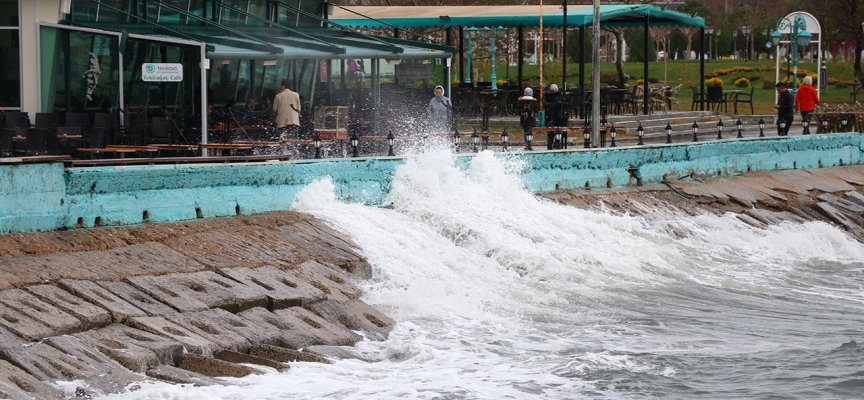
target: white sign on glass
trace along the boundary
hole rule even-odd
[[[144,63],[142,66],[142,80],[146,82],[181,82],[183,79],[183,65],[179,63]]]

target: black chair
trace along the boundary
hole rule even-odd
[[[39,128],[43,128],[56,133],[57,128],[59,125],[59,118],[57,114],[52,112],[53,113],[36,113],[35,118],[35,127]]]
[[[737,116],[738,112],[738,104],[741,103],[746,104],[750,104],[751,111],[751,115],[754,114],[753,101],[753,95],[755,90],[755,86],[751,86],[751,90],[749,93],[741,92],[735,94],[734,99],[734,112]]]
[[[40,128],[24,128],[16,127],[17,133],[25,138],[25,148],[24,153],[28,156],[35,156],[51,154],[50,148],[56,148],[56,137],[46,129]]]
[[[727,111],[727,104],[726,99],[723,94],[722,86],[710,86],[706,88],[706,94],[705,101],[707,105],[710,109],[715,109],[718,111]]]
[[[692,103],[691,107],[691,111],[696,111],[702,108],[699,106],[707,103],[705,98],[703,94],[699,92],[696,86],[691,86],[691,88],[693,95]]]
[[[4,127],[11,129],[15,127],[19,127],[26,128],[31,126],[29,116],[27,112],[7,111],[5,115]]]
[[[65,120],[62,126],[80,126],[82,133],[86,135],[90,128],[89,119],[87,113],[79,112],[71,112],[65,114]]]
[[[115,143],[115,136],[119,130],[119,120],[116,114],[112,113],[95,113],[94,117],[92,129],[99,128],[103,128],[104,138],[108,143]]]
[[[9,157],[14,154],[13,143],[13,137],[15,134],[15,130],[10,128],[0,128],[0,157]]]
[[[151,130],[146,143],[151,143],[168,144],[173,143],[173,129],[172,122],[166,117],[153,117],[151,124]]]

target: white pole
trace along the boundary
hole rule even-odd
[[[592,147],[599,145],[600,103],[600,74],[599,67],[600,61],[599,57],[600,47],[600,20],[599,16],[600,4],[600,0],[593,0],[592,43],[592,48],[593,52],[592,59],[592,106],[591,143]]]

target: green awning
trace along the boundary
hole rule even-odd
[[[446,58],[451,57],[451,53],[443,51],[421,47],[401,45],[392,50],[383,50],[376,42],[363,39],[343,39],[338,45],[344,52],[336,53],[318,50],[311,48],[293,46],[279,43],[283,38],[271,38],[270,42],[284,50],[280,53],[256,50],[237,42],[242,42],[244,39],[230,38],[231,42],[221,40],[229,38],[214,38],[208,43],[213,43],[214,50],[207,53],[209,59],[263,59],[267,60],[286,59],[320,60],[327,59],[385,59],[392,60]],[[292,42],[302,41],[306,39],[290,38]]]
[[[533,6],[422,6],[386,7],[369,6],[351,7],[336,7],[330,20],[345,26],[360,28],[424,28],[467,27],[486,28],[497,27],[540,26],[541,14],[544,27],[562,27],[564,20],[563,12],[559,5]],[[600,5],[600,23],[605,26],[644,26],[645,16],[649,16],[649,25],[654,26],[704,27],[704,18],[648,5]],[[593,6],[568,6],[567,23],[569,27],[590,26],[593,21]]]

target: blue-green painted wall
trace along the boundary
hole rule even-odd
[[[65,228],[137,224],[145,221],[156,222],[177,221],[205,217],[218,217],[288,209],[299,191],[313,180],[328,176],[334,180],[340,199],[378,205],[384,200],[394,170],[405,161],[399,157],[314,161],[228,164],[173,165],[96,167],[64,169],[61,163],[10,165],[0,165],[0,233],[41,231]],[[637,176],[645,183],[686,176],[731,176],[753,171],[772,171],[782,169],[805,169],[843,165],[860,164],[864,153],[864,136],[855,133],[774,138],[716,141],[699,143],[585,150],[507,153],[507,157],[521,157],[526,163],[523,179],[527,187],[535,192],[591,187],[621,187],[635,184]],[[473,157],[465,154],[456,164],[467,165]]]

